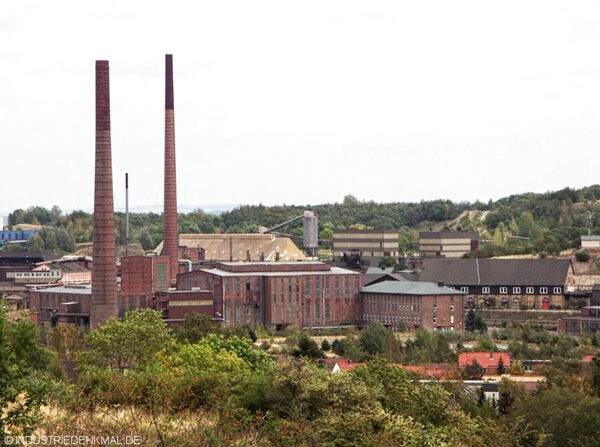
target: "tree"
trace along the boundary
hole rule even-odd
[[[504,374],[505,372],[505,368],[504,364],[503,357],[500,357],[496,371],[497,374]]]
[[[139,309],[128,312],[122,322],[111,317],[106,323],[90,333],[88,340],[89,350],[81,353],[78,357],[78,365],[79,369],[92,366],[111,370],[115,369],[122,372],[128,369],[140,369],[150,363],[152,359],[161,354],[169,351],[173,346],[174,341],[159,312],[149,309]]]
[[[206,336],[213,331],[210,319],[207,315],[195,313],[186,315],[182,326],[175,328],[174,333],[178,341],[182,342],[186,341],[193,344],[198,342],[202,338]]]
[[[46,403],[49,380],[48,376],[38,375],[33,371],[47,365],[40,365],[39,362],[43,349],[37,345],[37,332],[33,331],[27,322],[9,322],[5,317],[1,300],[0,302],[0,436],[13,435],[28,435],[32,433],[40,416],[39,411],[41,406]],[[28,359],[35,363],[32,365],[27,364]]]
[[[380,354],[383,350],[383,346],[386,335],[385,327],[379,322],[374,322],[361,332],[359,338],[360,344],[365,352],[373,356]]]
[[[472,309],[470,309],[467,314],[465,318],[465,330],[472,332],[477,331],[484,332],[487,330],[487,326],[481,317],[476,315],[475,311]]]
[[[331,345],[330,344],[327,339],[323,339],[323,340],[321,344],[321,350],[325,352],[327,351],[331,351],[332,349]]]
[[[512,405],[507,422],[515,421],[520,418],[525,418],[538,435],[538,444],[531,445],[542,445],[550,447],[568,447],[597,445],[598,437],[597,428],[600,424],[600,399],[578,392],[569,389],[557,387],[551,387],[535,396],[515,401]]]
[[[293,352],[294,357],[302,357],[310,359],[316,359],[325,357],[323,353],[315,341],[311,338],[305,334],[300,334],[298,342],[298,347]]]
[[[474,359],[470,364],[466,366],[464,371],[464,375],[467,379],[476,380],[480,380],[485,373],[485,369]]]

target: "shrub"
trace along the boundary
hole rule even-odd
[[[576,260],[580,262],[588,262],[590,258],[590,257],[589,253],[583,250],[580,250],[576,252]]]

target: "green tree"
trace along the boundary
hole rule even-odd
[[[597,429],[600,424],[600,399],[568,389],[556,387],[552,387],[542,392],[539,395],[514,402],[509,413],[508,422],[524,417],[528,422],[538,433],[538,445],[553,447],[588,446],[597,445],[598,438]]]
[[[89,349],[78,356],[78,368],[83,369],[92,366],[111,370],[115,369],[122,372],[128,369],[139,369],[147,365],[157,356],[168,351],[173,348],[174,341],[159,312],[148,309],[138,309],[127,313],[123,321],[112,318],[89,335],[88,340]]]
[[[383,347],[386,336],[386,331],[384,326],[379,322],[374,322],[361,331],[359,339],[360,340],[360,344],[365,352],[373,356],[380,354],[383,350]]]
[[[297,357],[302,357],[310,359],[324,358],[325,356],[315,341],[309,337],[305,334],[300,334],[297,347],[293,352],[293,355]]]

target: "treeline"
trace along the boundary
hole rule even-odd
[[[313,210],[319,218],[320,237],[324,248],[329,248],[334,231],[345,229],[389,228],[399,230],[399,248],[402,253],[411,254],[418,249],[418,228],[426,229],[431,226],[450,223],[464,211],[487,211],[485,219],[464,217],[450,228],[477,231],[485,242],[475,256],[486,257],[503,254],[526,253],[555,254],[561,250],[578,246],[580,236],[590,231],[594,234],[600,233],[600,184],[579,189],[566,188],[560,191],[541,194],[528,193],[510,196],[494,202],[452,202],[448,200],[423,201],[416,203],[378,203],[371,201],[360,201],[348,194],[341,203],[314,205],[283,205],[277,206],[245,205],[218,215],[207,214],[201,210],[179,215],[179,233],[244,233],[257,232],[260,226],[272,227],[301,215],[306,210]],[[64,228],[77,243],[90,242],[92,237],[92,215],[80,210],[64,215],[56,205],[50,210],[37,206],[24,210],[18,209],[9,215],[9,226],[23,223],[36,224]],[[162,239],[162,215],[154,213],[131,213],[130,218],[130,237],[147,251],[156,247]],[[125,217],[123,213],[116,213],[116,236],[119,244],[125,243]],[[301,245],[302,221],[297,221],[284,230],[287,234],[298,236],[297,242]]]

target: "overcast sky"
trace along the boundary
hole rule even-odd
[[[173,53],[174,70],[178,193],[179,205],[224,204],[312,204],[342,201],[345,195],[382,202],[445,198],[456,201],[497,198],[526,191],[541,192],[598,183],[600,135],[600,4],[597,0],[407,1],[137,1],[0,1],[0,133],[1,137],[0,212],[37,205],[91,210],[93,201],[95,59],[110,60],[114,191],[116,207],[124,206],[124,172],[130,172],[130,205],[161,205],[163,196],[164,86],[164,53]]]

